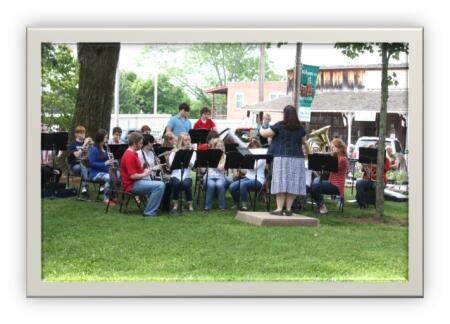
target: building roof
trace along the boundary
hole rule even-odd
[[[320,66],[320,67],[319,71],[328,70],[381,70],[382,68],[382,64],[368,64],[364,65],[340,65],[324,66]],[[408,63],[399,63],[395,64],[389,64],[388,69],[409,69],[409,67]],[[296,68],[294,67],[289,69],[288,70],[288,71],[293,70]]]
[[[221,85],[223,86],[213,87],[215,88],[205,89],[204,92],[207,93],[214,93],[227,94],[228,90],[228,86],[226,85]]]
[[[333,91],[325,92],[317,91],[311,107],[313,112],[344,112],[367,111],[379,111],[381,104],[381,91]],[[289,105],[293,105],[293,99],[291,95],[288,95],[269,101],[241,107],[242,110],[276,112],[282,112],[285,106]],[[388,106],[388,112],[395,113],[406,113],[408,110],[408,91],[391,90],[389,93]]]

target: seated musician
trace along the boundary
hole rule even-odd
[[[112,134],[112,138],[109,139],[108,144],[125,144],[121,139],[122,133],[122,129],[118,126],[117,126],[113,128]]]
[[[241,210],[248,210],[248,189],[259,190],[263,186],[265,179],[265,174],[266,160],[262,159],[255,161],[255,168],[247,170],[241,170],[241,172],[245,172],[245,177],[240,180],[240,188],[239,185],[239,180],[235,180],[229,187],[234,203],[233,208],[235,209],[239,208],[239,197],[241,202]],[[248,146],[249,149],[254,148],[260,148],[261,146],[257,140],[252,140]],[[255,184],[255,174],[257,180]]]
[[[113,177],[111,177],[109,172],[111,167],[115,162],[114,158],[109,157],[105,149],[105,145],[107,144],[108,138],[107,131],[103,129],[99,129],[96,133],[94,139],[94,143],[92,147],[88,152],[89,170],[89,175],[91,180],[97,182],[104,183],[104,197],[103,202],[104,204],[115,205],[116,202],[115,199],[110,199],[111,193],[111,189],[113,185],[112,181],[114,181]]]
[[[150,168],[142,169],[138,156],[137,151],[141,149],[143,145],[143,136],[137,132],[133,132],[128,137],[128,147],[121,159],[120,172],[123,190],[126,192],[130,192],[136,195],[144,195],[148,196],[148,201],[144,211],[144,216],[147,217],[156,216],[159,207],[164,193],[165,186],[164,182],[151,180],[150,176],[151,172]]]
[[[170,185],[172,189],[173,195],[173,203],[172,212],[176,212],[178,208],[178,203],[180,191],[183,190],[185,193],[189,211],[193,211],[192,198],[192,181],[191,170],[195,163],[196,157],[195,151],[192,156],[188,167],[184,169],[183,174],[183,182],[181,182],[181,169],[176,169],[172,171],[170,179]],[[176,150],[171,152],[169,158],[169,166],[172,164],[175,157],[176,151],[183,150],[187,150],[191,149],[191,139],[189,134],[185,133],[181,133],[179,137]]]
[[[357,180],[356,185],[356,198],[359,208],[367,208],[366,197],[366,193],[370,190],[376,190],[377,170],[377,165],[362,164],[363,178],[359,180]],[[384,172],[384,184],[388,183],[387,182],[387,173],[390,167],[390,163],[389,159],[385,157]],[[376,145],[371,145],[370,148],[376,148]]]
[[[81,126],[77,126],[74,131],[75,139],[71,143],[69,147],[69,152],[70,154],[68,160],[71,170],[73,174],[81,176],[81,194],[83,195],[87,194],[88,189],[88,185],[87,181],[88,177],[88,169],[82,165],[82,159],[87,157],[87,152],[91,145],[92,146],[92,138],[85,138],[85,127]]]
[[[218,201],[219,209],[223,211],[226,207],[225,198],[225,191],[228,185],[229,180],[225,176],[225,162],[226,158],[225,153],[225,148],[224,144],[222,140],[218,138],[210,140],[209,149],[221,149],[224,153],[217,167],[218,168],[208,168],[208,177],[206,199],[205,208],[204,206],[205,211],[209,211],[211,209],[214,192],[217,190],[218,197]],[[204,177],[204,187],[206,184],[206,177]]]
[[[142,126],[140,131],[142,135],[148,134],[146,135],[151,135],[151,129],[148,125],[144,125]]]
[[[53,154],[51,150],[42,150],[41,153],[41,188],[44,189],[50,185],[50,183],[59,183],[60,178],[62,174],[61,169],[55,167]],[[44,124],[41,124],[41,133],[48,133],[48,125]]]
[[[313,183],[310,190],[311,195],[319,209],[320,214],[326,214],[328,211],[323,198],[323,194],[339,196],[341,201],[344,199],[345,183],[348,166],[348,161],[346,155],[346,146],[342,140],[338,138],[334,138],[331,143],[331,151],[333,155],[338,157],[338,172],[330,172],[329,179]]]
[[[142,170],[147,168],[151,170],[150,177],[154,181],[156,178],[156,172],[161,169],[162,165],[159,163],[159,159],[157,158],[155,153],[153,150],[153,145],[155,144],[155,140],[153,136],[148,134],[143,134],[143,145],[140,151],[136,151],[141,164]]]

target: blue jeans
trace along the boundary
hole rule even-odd
[[[88,169],[85,167],[81,166],[81,164],[79,163],[77,163],[71,166],[71,170],[73,174],[81,176],[81,186],[87,188],[88,186],[88,184],[86,180],[89,178],[88,175]]]
[[[192,179],[190,178],[184,178],[182,184],[181,182],[178,178],[172,177],[171,176],[170,181],[171,189],[173,193],[173,200],[178,200],[179,198],[180,191],[182,190],[185,192],[186,196],[186,201],[188,202],[192,202]]]
[[[158,209],[160,205],[164,192],[165,188],[165,184],[160,181],[153,181],[145,179],[134,181],[131,192],[134,194],[142,195],[146,195],[148,198],[147,206],[146,204],[144,211],[144,215],[149,216],[155,216]]]
[[[363,179],[356,181],[356,198],[357,202],[360,207],[365,207],[367,206],[366,199],[366,192],[370,190],[375,190],[376,188],[376,182],[368,180]]]
[[[110,177],[109,173],[101,172],[99,172],[96,176],[92,178],[93,181],[101,183],[104,185],[104,200],[108,200],[110,198],[111,190],[112,186],[113,186],[111,177]]]
[[[227,185],[228,180],[225,178],[208,178],[206,197],[205,209],[211,209],[214,192],[217,190],[218,198],[218,204],[220,209],[225,209],[226,206],[225,201],[225,193]],[[206,184],[206,177],[204,180],[204,187]]]
[[[329,182],[330,181],[323,180],[323,181],[315,183],[312,184],[310,191],[312,197],[315,201],[318,207],[322,206],[324,200],[323,199],[323,195],[321,194],[334,195],[339,196],[340,194],[339,189],[334,185]]]
[[[241,203],[245,203],[245,205],[248,201],[248,189],[255,189],[259,190],[262,186],[262,184],[258,181],[256,181],[256,187],[255,184],[255,180],[253,179],[244,178],[240,180],[240,191],[239,188],[239,180],[235,181],[231,183],[229,189],[233,198],[234,203],[238,205],[240,195],[240,199]]]

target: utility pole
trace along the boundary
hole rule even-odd
[[[298,101],[299,99],[299,84],[301,72],[301,61],[302,43],[297,43],[296,46],[295,70],[294,79],[294,105],[297,109],[297,112],[299,109]]]

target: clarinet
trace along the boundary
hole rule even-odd
[[[145,155],[144,150],[141,150],[141,153],[144,160],[143,167],[143,169],[146,169],[150,167],[150,166],[146,158],[146,153]],[[151,180],[154,180],[154,173],[151,169],[151,171],[149,175]]]
[[[112,169],[114,171],[118,171],[119,169],[119,164],[118,160],[115,159],[113,154],[111,152],[108,145],[106,145],[106,149],[107,153],[109,159],[114,159],[113,163],[112,164],[110,169]]]

